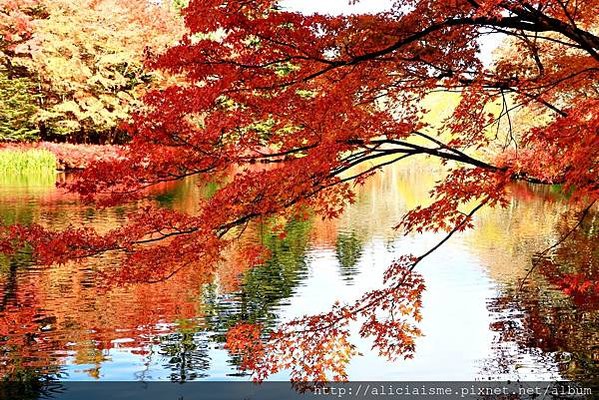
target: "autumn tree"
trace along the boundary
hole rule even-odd
[[[8,21],[0,26],[0,34],[3,38],[5,63],[12,75],[33,81],[41,94],[35,119],[44,138],[66,135],[77,141],[115,141],[119,123],[128,121],[132,112],[139,108],[141,95],[156,82],[157,75],[144,67],[144,60],[148,52],[159,52],[176,43],[183,32],[182,22],[177,14],[142,0],[129,1],[117,0],[87,1],[40,1],[0,1],[0,15]]]
[[[39,11],[39,2],[35,0],[25,0],[21,1],[0,1],[0,136],[0,140],[24,140],[34,138],[38,135],[36,116],[39,109],[35,96],[36,90],[35,82],[27,75],[25,69],[12,61],[22,56],[19,47],[31,40],[33,33],[32,20]]]
[[[0,58],[5,66],[12,66],[10,62],[10,57],[13,57],[20,53],[17,47],[32,39],[34,29],[33,24],[34,19],[43,16],[41,4],[41,0],[2,0],[0,3]]]
[[[356,352],[349,340],[349,324],[359,319],[361,335],[373,338],[375,348],[388,357],[410,357],[414,349],[423,283],[414,268],[455,233],[471,227],[474,213],[483,207],[499,207],[508,204],[506,188],[514,180],[561,185],[576,211],[598,199],[599,125],[598,107],[599,39],[597,35],[599,3],[594,0],[567,2],[559,0],[401,0],[388,11],[372,15],[326,16],[284,11],[276,0],[192,0],[183,13],[189,33],[180,44],[152,60],[158,70],[182,74],[186,81],[145,95],[146,111],[135,116],[130,131],[132,139],[125,159],[92,164],[69,189],[92,201],[111,206],[138,198],[152,185],[195,175],[220,184],[218,192],[201,203],[195,215],[151,207],[130,215],[130,223],[103,235],[83,226],[52,233],[38,226],[12,226],[3,228],[3,251],[12,252],[25,241],[31,245],[39,262],[52,263],[83,258],[107,251],[124,254],[114,280],[154,281],[167,279],[185,268],[210,268],[240,231],[256,220],[271,221],[275,228],[281,218],[302,219],[312,212],[324,218],[335,218],[353,198],[353,188],[391,164],[424,156],[442,161],[447,169],[431,192],[431,201],[410,211],[396,226],[405,232],[440,231],[448,234],[426,254],[402,256],[388,268],[382,288],[364,294],[354,304],[337,304],[330,312],[298,319],[268,332],[253,324],[239,324],[229,331],[228,347],[259,380],[285,367],[292,370],[292,380],[345,379],[345,365]],[[437,92],[458,92],[461,98],[449,117],[439,121],[424,107],[422,99]],[[481,37],[505,38],[504,49],[490,67],[479,60]],[[533,124],[516,124],[515,112],[533,114]]]

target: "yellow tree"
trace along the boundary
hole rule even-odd
[[[44,10],[34,15],[31,39],[16,46],[13,63],[25,68],[37,83],[43,95],[38,120],[42,137],[57,135],[69,135],[70,139],[78,141],[115,141],[120,122],[127,121],[132,111],[138,107],[140,95],[155,81],[156,74],[150,74],[144,66],[144,59],[148,52],[156,53],[176,43],[183,31],[181,19],[174,13],[143,0],[46,0],[39,6]]]

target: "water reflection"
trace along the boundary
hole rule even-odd
[[[209,339],[203,335],[197,326],[192,326],[188,327],[179,327],[179,331],[175,333],[171,333],[160,337],[160,341],[158,354],[165,359],[164,368],[171,371],[169,378],[172,381],[180,382],[191,381],[209,376],[206,372],[210,367],[209,344]]]
[[[509,286],[501,296],[491,302],[490,309],[497,314],[497,321],[492,327],[499,334],[496,348],[499,353],[503,372],[508,372],[511,366],[525,367],[522,363],[523,355],[529,354],[541,359],[547,359],[556,365],[556,375],[567,379],[580,381],[599,386],[599,254],[597,246],[599,242],[599,218],[593,213],[584,219],[582,225],[557,246],[534,259],[532,272],[524,284]],[[560,222],[555,230],[563,237],[570,232],[572,223]],[[518,351],[506,351],[511,347]]]
[[[428,166],[407,169],[395,168],[375,177],[358,192],[357,200],[338,220],[289,221],[283,235],[273,234],[261,224],[253,225],[214,273],[188,269],[161,283],[103,288],[99,274],[117,261],[102,256],[82,263],[43,268],[32,265],[26,252],[11,259],[0,258],[0,376],[11,379],[34,380],[48,375],[72,380],[99,379],[156,379],[182,381],[205,379],[249,379],[238,371],[239,361],[223,349],[224,333],[240,321],[259,322],[269,327],[298,316],[327,310],[335,300],[352,301],[362,292],[380,286],[382,272],[397,255],[426,250],[439,239],[434,235],[403,237],[391,229],[405,211],[426,199],[435,179]],[[350,379],[392,379],[559,378],[597,381],[597,307],[592,302],[576,300],[572,277],[597,282],[597,221],[590,220],[583,231],[549,259],[551,263],[538,268],[516,298],[513,292],[530,267],[531,255],[560,238],[560,214],[566,207],[555,190],[516,185],[508,209],[484,212],[476,219],[477,230],[459,236],[420,266],[429,288],[424,300],[422,328],[426,336],[417,343],[416,359],[391,364],[369,351],[371,343],[356,338],[363,356],[350,366]],[[0,217],[4,223],[36,222],[57,228],[72,224],[90,224],[104,231],[122,224],[127,213],[139,205],[100,210],[79,204],[76,198],[60,193],[46,176],[38,181],[13,179],[0,182]],[[211,195],[217,187],[188,180],[159,188],[149,197],[160,205],[194,213],[200,199]],[[251,269],[237,254],[256,241],[265,245],[273,256],[262,265]],[[274,378],[286,379],[284,372]]]
[[[351,283],[358,270],[358,263],[363,253],[363,249],[364,245],[362,240],[358,236],[356,232],[347,233],[343,232],[338,235],[335,246],[336,254],[340,269],[340,274],[346,282]]]

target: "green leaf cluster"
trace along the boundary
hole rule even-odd
[[[39,132],[36,121],[36,117],[38,112],[38,95],[35,94],[35,88],[34,83],[28,78],[12,78],[4,71],[0,70],[0,141],[23,141],[34,140],[38,138]]]

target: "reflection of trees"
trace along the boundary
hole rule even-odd
[[[352,233],[339,233],[335,247],[336,251],[336,256],[340,266],[340,273],[342,277],[346,282],[350,282],[353,280],[353,276],[357,273],[357,264],[362,255],[364,245],[361,239],[357,235],[355,231],[350,232]]]
[[[99,378],[101,366],[115,339],[134,339],[118,346],[132,348],[132,352],[142,354],[162,332],[156,325],[161,321],[177,321],[197,317],[201,312],[198,302],[202,285],[211,280],[213,276],[189,270],[170,280],[156,285],[134,285],[110,288],[102,287],[100,273],[114,263],[113,259],[98,258],[82,264],[68,264],[45,268],[34,267],[27,252],[20,252],[10,258],[0,256],[0,380],[37,382],[48,376],[58,376],[67,348],[73,351],[73,363],[92,366],[85,371],[92,377]],[[38,223],[59,228],[72,223],[81,224],[93,222],[94,226],[101,230],[113,229],[123,221],[128,208],[119,208],[99,210],[80,204],[74,197],[54,189],[54,176],[51,183],[45,186],[10,186],[0,193],[0,220],[4,223]],[[188,339],[183,337],[181,349],[189,352]],[[174,342],[177,334],[164,342]],[[187,357],[182,364],[190,364]]]
[[[240,321],[265,324],[272,327],[277,321],[277,308],[281,305],[281,301],[292,296],[296,287],[304,275],[307,267],[305,260],[305,255],[308,245],[310,223],[305,221],[291,221],[286,225],[284,238],[270,233],[263,234],[261,240],[270,253],[270,257],[263,265],[257,266],[245,272],[239,292],[218,295],[213,284],[206,293],[206,303],[209,329],[219,333],[219,340],[224,341],[225,332]]]
[[[16,383],[25,391],[38,388],[40,382],[48,375],[55,375],[58,371],[58,366],[44,350],[58,343],[44,333],[47,326],[56,319],[43,313],[38,304],[36,280],[19,280],[19,268],[27,264],[28,258],[27,253],[20,253],[10,259],[0,256],[0,381]]]
[[[268,327],[274,327],[278,319],[277,310],[283,300],[292,296],[306,269],[305,256],[308,244],[310,223],[305,221],[293,221],[286,224],[284,237],[268,232],[257,232],[258,239],[269,250],[270,256],[264,264],[242,271],[242,275],[237,277],[241,282],[237,285],[227,282],[226,286],[236,287],[235,291],[222,291],[218,283],[203,284],[203,315],[202,319],[192,318],[178,321],[174,332],[159,336],[157,353],[164,359],[164,367],[171,371],[170,379],[174,381],[190,381],[205,377],[211,361],[208,352],[211,341],[224,342],[227,331],[241,321],[263,324]],[[234,355],[231,360],[233,365],[238,365],[240,360]],[[234,270],[239,266],[228,266]]]
[[[203,199],[209,198],[214,194],[218,187],[217,183],[211,182],[199,182],[194,178],[185,179],[180,182],[166,182],[156,186],[152,190],[151,197],[154,198],[161,207],[171,208],[192,214],[198,210],[198,203]]]
[[[549,357],[558,365],[560,374],[567,379],[581,380],[587,383],[599,383],[599,297],[599,252],[597,246],[599,242],[599,221],[596,214],[590,216],[568,239],[555,248],[552,252],[536,259],[534,265],[534,271],[522,288],[516,287],[494,302],[491,308],[501,317],[491,327],[499,333],[500,344],[516,344],[519,355],[502,354],[506,367],[517,362],[512,359],[526,352],[535,351],[539,357]],[[567,223],[560,231],[565,232]]]
[[[59,371],[59,364],[48,350],[62,346],[64,343],[48,334],[48,327],[54,323],[56,318],[48,314],[40,307],[37,289],[37,282],[33,279],[21,280],[17,279],[17,264],[11,262],[8,269],[8,274],[1,277],[0,284],[3,294],[0,306],[0,381],[16,384],[24,390],[38,388],[41,381],[45,380],[49,376],[56,376]]]
[[[2,287],[0,307],[0,311],[4,311],[7,307],[10,301],[15,298],[16,293],[17,289],[17,275],[18,265],[15,260],[6,258],[2,255],[0,255],[0,272],[3,277],[1,288]]]
[[[195,372],[206,369],[206,346],[194,340],[192,331],[188,330],[186,321],[194,321],[202,312],[199,302],[202,285],[212,278],[190,271],[158,285],[133,285],[127,288],[101,289],[95,285],[97,276],[88,274],[81,266],[67,264],[60,267],[28,274],[3,274],[0,281],[8,294],[0,311],[0,379],[21,380],[25,374],[35,381],[58,374],[67,349],[72,351],[73,363],[92,366],[85,371],[92,377],[99,378],[101,365],[107,359],[108,351],[116,346],[114,340],[129,339],[117,345],[121,348],[129,348],[133,354],[147,354],[154,344],[161,345],[160,354],[167,359],[168,368],[173,369],[172,380],[189,380],[200,376]],[[177,322],[166,335],[160,321]]]
[[[88,264],[70,264],[46,268],[35,268],[26,252],[10,258],[0,258],[0,379],[38,381],[47,376],[56,376],[60,371],[69,341],[74,363],[92,366],[86,370],[91,377],[101,377],[101,367],[116,339],[134,339],[117,345],[140,355],[156,354],[164,360],[164,367],[172,371],[170,378],[177,381],[199,379],[209,367],[207,330],[215,329],[223,335],[227,327],[239,320],[275,321],[277,302],[291,295],[305,268],[304,257],[308,241],[309,222],[292,222],[287,225],[285,240],[271,233],[259,233],[249,240],[263,242],[272,254],[272,258],[261,266],[245,272],[236,291],[211,292],[214,275],[191,268],[183,271],[167,281],[152,285],[132,284],[125,287],[100,287],[100,273],[114,263],[109,259],[94,259]],[[0,207],[0,217],[7,223],[25,223],[38,222],[60,228],[69,223],[91,222],[101,230],[114,228],[124,218],[127,209],[108,209],[97,212],[65,197],[50,187],[38,193],[17,189]],[[158,188],[156,195],[163,204],[192,213],[191,204],[197,205],[199,199],[210,195],[214,185],[196,186],[194,181],[186,181],[183,185]],[[204,323],[203,294],[210,308],[211,317]],[[160,322],[173,323],[166,334]],[[27,201],[17,202],[13,199],[21,197]]]
[[[533,252],[542,250],[551,242],[557,239],[556,227],[562,214],[567,210],[567,204],[549,187],[538,185],[515,184],[510,187],[511,196],[509,204],[505,209],[489,210],[481,210],[475,223],[476,227],[465,235],[464,240],[477,255],[493,279],[503,284],[512,284],[526,275]]]
[[[317,247],[334,248],[342,276],[348,280],[361,256],[364,243],[374,237],[391,238],[396,234],[389,228],[411,203],[426,195],[427,174],[392,171],[374,177],[362,188],[358,188],[358,201],[337,221],[289,222],[283,238],[250,225],[242,241],[263,242],[271,253],[271,259],[252,269],[229,262],[215,275],[191,269],[183,271],[166,282],[154,285],[132,284],[125,288],[99,289],[97,273],[114,260],[95,260],[88,265],[68,265],[40,270],[31,267],[28,255],[21,253],[10,261],[0,259],[0,295],[4,312],[0,309],[0,320],[10,311],[28,329],[16,333],[9,338],[14,346],[7,352],[6,337],[0,341],[0,371],[0,375],[6,375],[8,364],[18,366],[13,375],[35,380],[46,374],[56,374],[64,358],[56,354],[65,351],[67,342],[75,343],[73,363],[92,366],[88,373],[98,378],[106,354],[114,347],[112,340],[127,337],[135,340],[118,346],[131,348],[132,353],[146,354],[150,347],[174,381],[201,379],[209,368],[207,332],[215,332],[213,339],[222,343],[227,330],[241,321],[262,323],[268,329],[277,325],[279,309],[294,292],[306,271],[305,255],[309,241]],[[572,361],[562,365],[565,376],[573,377],[588,369],[588,376],[597,376],[597,322],[597,305],[591,301],[592,287],[584,287],[586,281],[597,282],[597,224],[589,219],[584,228],[553,253],[542,269],[540,265],[518,301],[509,296],[495,305],[498,312],[514,311],[506,321],[494,326],[505,342],[517,343],[522,352],[537,348],[539,357],[556,358],[555,351],[573,353]],[[476,230],[466,236],[489,269],[493,278],[505,284],[525,275],[531,250],[545,248],[547,237],[558,238],[554,228],[563,205],[549,189],[530,190],[531,186],[514,185],[514,198],[508,209],[481,213]],[[20,203],[1,197],[0,215],[8,222],[38,221],[57,227],[69,223],[91,222],[102,229],[114,228],[123,220],[126,209],[93,210],[59,196],[48,190],[31,201]],[[157,190],[157,200],[164,205],[192,212],[199,199],[210,195],[210,187],[198,187],[190,180],[179,186],[165,186]],[[513,354],[507,353],[495,358],[513,366]],[[163,322],[170,325],[167,333],[156,325]],[[28,336],[38,339],[28,345],[24,341]],[[238,248],[236,252],[244,256],[245,248]],[[42,332],[49,325],[52,332]],[[40,309],[49,310],[47,316]]]
[[[173,381],[182,382],[194,380],[208,376],[203,371],[209,370],[210,364],[210,358],[208,354],[209,346],[208,339],[200,335],[198,327],[188,327],[186,328],[181,328],[178,332],[165,335],[160,338],[159,349],[159,354],[165,358],[165,362],[164,367],[171,371],[170,379]]]

